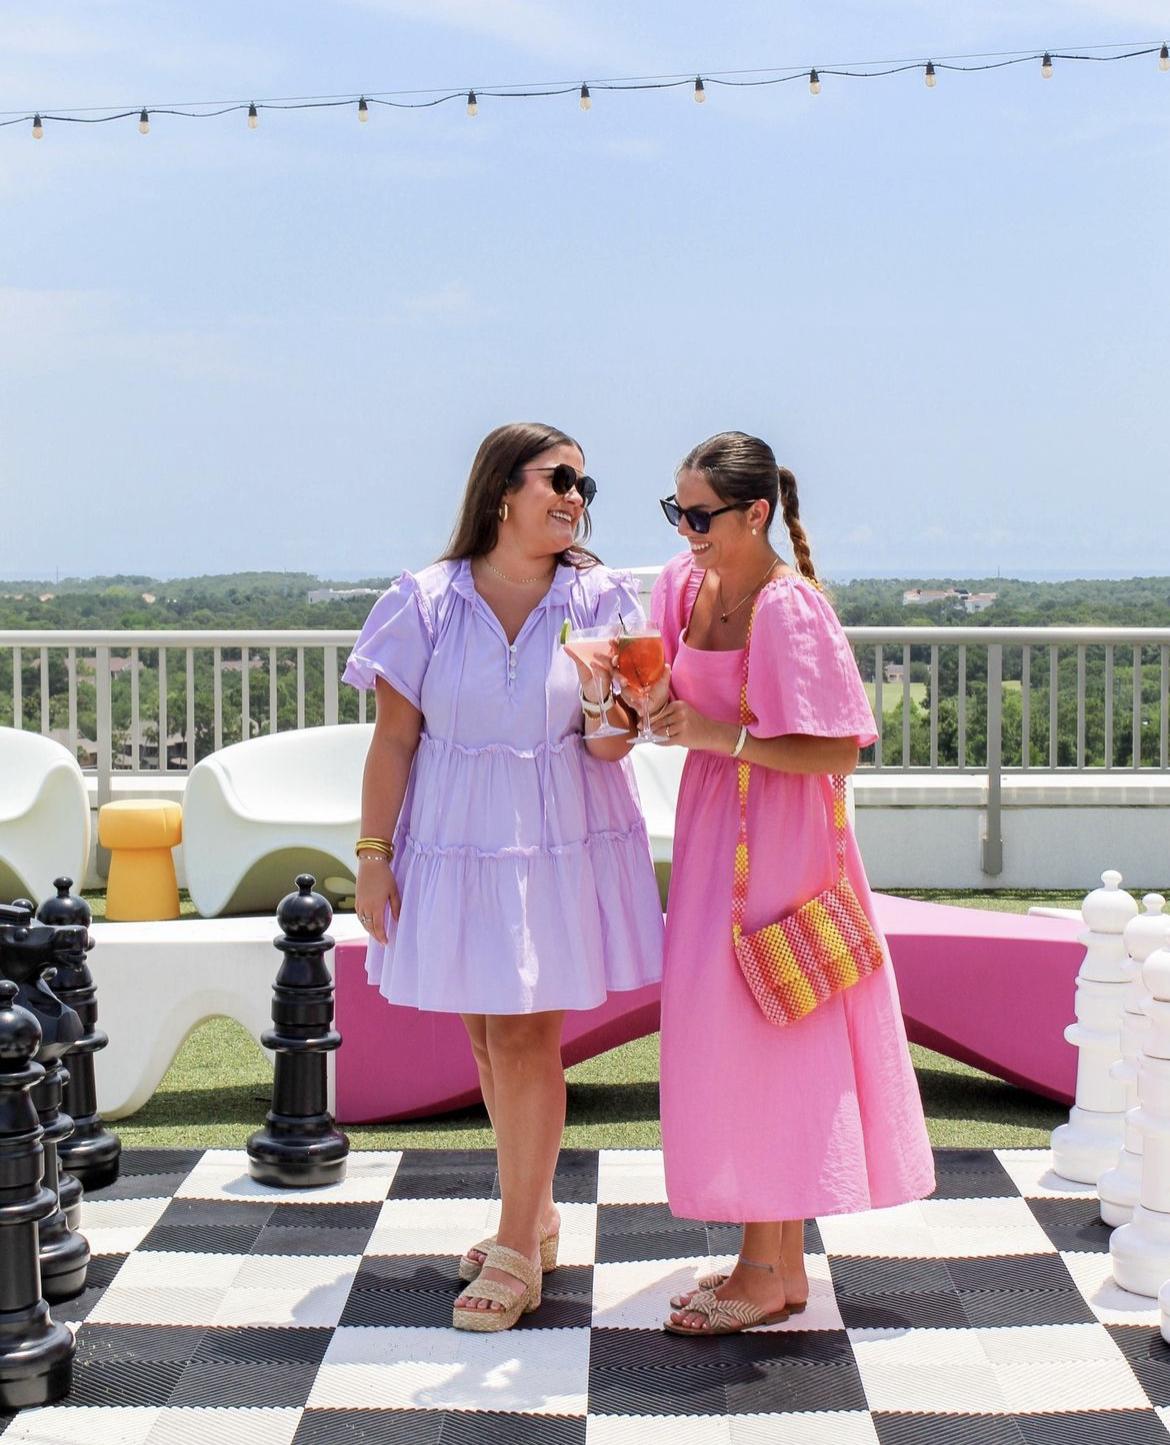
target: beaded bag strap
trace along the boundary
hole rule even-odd
[[[732,908],[733,930],[737,937],[741,934],[747,899],[749,870],[747,807],[752,764],[741,757],[737,764],[737,780],[740,817],[733,876]],[[832,789],[832,811],[838,880],[846,877],[847,831],[846,784],[844,775],[832,774],[830,778]],[[751,640],[758,599],[751,609],[745,641],[740,698],[740,722],[745,726],[756,720],[748,704],[748,683]]]

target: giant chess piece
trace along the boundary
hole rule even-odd
[[[1076,980],[1075,1023],[1066,1028],[1064,1038],[1079,1049],[1075,1103],[1067,1123],[1057,1128],[1051,1137],[1053,1172],[1068,1180],[1093,1185],[1118,1162],[1124,1140],[1126,1103],[1125,1082],[1111,1077],[1110,1070],[1121,1055],[1121,1026],[1130,975],[1123,934],[1128,923],[1137,913],[1137,903],[1120,888],[1121,874],[1111,869],[1102,875],[1102,887],[1088,894],[1081,908],[1086,930],[1078,937],[1087,949]]]
[[[52,990],[63,1003],[75,1010],[85,1031],[67,1054],[68,1077],[63,1106],[73,1120],[73,1135],[57,1147],[61,1163],[90,1192],[110,1185],[118,1178],[121,1149],[119,1137],[106,1128],[97,1107],[94,1054],[108,1045],[108,1035],[96,1027],[98,1013],[95,982],[85,957],[94,944],[91,936],[84,947],[60,952]],[[36,916],[41,922],[55,926],[81,926],[88,929],[93,917],[89,906],[81,897],[70,896],[73,880],[61,876],[53,881],[57,896],[43,902]]]
[[[88,1243],[76,1230],[80,1211],[81,1186],[74,1180],[75,1202],[66,1192],[66,1177],[59,1172],[58,1143],[72,1132],[72,1119],[60,1108],[67,1072],[60,1060],[84,1032],[77,1013],[63,1005],[47,985],[56,958],[66,949],[84,948],[88,933],[80,925],[58,928],[34,922],[32,903],[18,899],[12,906],[0,906],[0,975],[18,986],[18,1003],[35,1017],[41,1031],[41,1043],[35,1060],[44,1067],[41,1078],[32,1086],[31,1095],[42,1130],[44,1186],[53,1194],[56,1208],[40,1220],[40,1270],[44,1297],[52,1302],[72,1298],[85,1287],[90,1255]]]
[[[1144,1043],[1138,1081],[1139,1105],[1131,1119],[1141,1132],[1142,1165],[1139,1198],[1130,1222],[1115,1230],[1109,1242],[1115,1282],[1123,1288],[1145,1297],[1155,1297],[1170,1278],[1170,946],[1151,952],[1142,971],[1150,997],[1145,1006],[1151,1023]]]
[[[1137,1121],[1139,1064],[1151,1022],[1144,1005],[1149,998],[1142,969],[1153,950],[1170,945],[1170,918],[1164,914],[1165,898],[1152,892],[1143,898],[1144,911],[1128,923],[1123,934],[1127,953],[1133,963],[1131,981],[1127,989],[1121,1036],[1122,1058],[1112,1066],[1111,1075],[1125,1085],[1127,1107],[1123,1149],[1117,1165],[1102,1175],[1097,1185],[1102,1221],[1115,1227],[1128,1223],[1139,1198],[1142,1166],[1142,1133]]]
[[[37,1223],[58,1208],[55,1196],[42,1185],[43,1156],[41,1129],[30,1091],[44,1075],[43,1067],[32,1060],[41,1042],[39,1024],[28,1011],[16,1005],[17,985],[0,979],[0,1409],[11,1410],[50,1404],[68,1394],[72,1384],[73,1338],[67,1327],[52,1320],[41,1289]]]
[[[272,1105],[267,1114],[265,1127],[249,1137],[247,1148],[251,1177],[264,1184],[288,1188],[314,1187],[339,1182],[345,1174],[349,1143],[345,1134],[337,1130],[327,1100],[327,1054],[340,1046],[342,1037],[332,1026],[334,985],[324,956],[335,944],[326,932],[333,915],[327,900],[313,891],[315,877],[306,874],[296,877],[298,892],[287,895],[278,906],[277,919],[282,931],[274,946],[285,955],[275,981],[272,1008],[273,1027],[261,1036],[262,1045],[276,1052]]]

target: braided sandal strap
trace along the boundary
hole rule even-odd
[[[747,1301],[735,1298],[721,1299],[711,1290],[700,1289],[690,1300],[685,1308],[686,1312],[691,1312],[701,1315],[706,1319],[711,1330],[718,1330],[730,1325],[748,1328],[763,1322],[765,1316],[756,1306]]]
[[[492,1243],[485,1252],[484,1269],[497,1269],[518,1279],[531,1291],[539,1293],[542,1283],[542,1275],[539,1265],[534,1263],[521,1253],[508,1247]]]
[[[504,1311],[521,1308],[527,1298],[527,1294],[518,1294],[504,1283],[480,1278],[467,1288],[457,1299],[455,1309],[469,1309],[467,1301],[471,1299],[484,1299],[501,1306]]]

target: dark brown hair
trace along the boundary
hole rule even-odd
[[[537,423],[517,422],[497,427],[484,438],[473,461],[458,517],[447,548],[439,561],[470,559],[489,553],[497,544],[500,524],[499,511],[508,494],[519,489],[525,481],[518,473],[530,460],[553,447],[567,445],[583,450],[573,438],[557,428]],[[599,559],[577,542],[558,555],[558,561],[583,569],[596,565]],[[583,512],[580,535],[582,541],[588,540],[591,530],[589,512]]]
[[[798,573],[819,588],[821,584],[816,574],[807,537],[800,520],[796,478],[791,471],[778,465],[770,447],[760,439],[741,432],[724,432],[711,437],[697,446],[685,457],[677,471],[694,470],[703,473],[717,496],[727,503],[744,503],[760,500],[767,501],[769,509],[765,530],[769,529],[779,506],[791,543],[794,563]]]

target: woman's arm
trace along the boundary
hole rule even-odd
[[[422,714],[380,676],[376,681],[376,720],[363,774],[361,827],[360,836],[393,839],[421,730]],[[384,924],[385,903],[390,901],[392,917],[398,918],[400,899],[393,871],[385,858],[366,855],[357,860],[357,913],[370,919],[367,929],[382,945],[387,942]]]
[[[772,737],[754,737],[749,730],[747,740],[739,756],[749,762],[774,771],[805,774],[850,774],[856,769],[859,753],[857,737],[833,738],[794,734]],[[672,700],[653,718],[655,731],[669,731],[669,744],[731,756],[739,738],[740,724],[713,721],[682,700]]]

